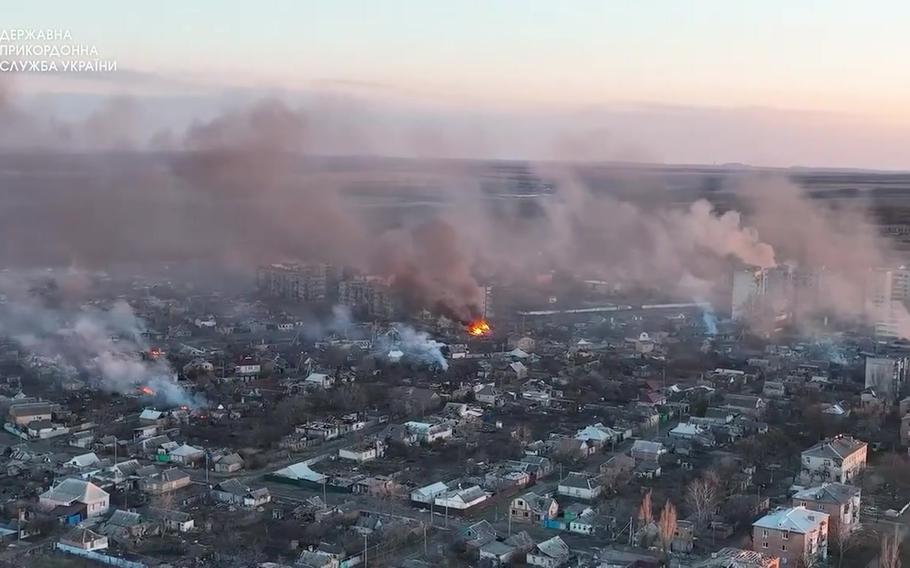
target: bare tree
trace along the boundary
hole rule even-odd
[[[675,506],[667,499],[661,511],[658,523],[659,534],[659,538],[664,555],[669,553],[677,528],[677,512]]]
[[[687,489],[685,498],[686,502],[693,511],[696,521],[699,526],[705,526],[706,522],[712,517],[719,498],[719,483],[716,476],[709,473],[700,478],[693,480],[689,485]]]
[[[845,554],[851,549],[869,542],[869,538],[873,535],[864,527],[859,527],[851,531],[845,531],[842,526],[840,530],[829,532],[829,552],[837,556],[836,568],[842,568]]]
[[[622,487],[628,484],[631,479],[631,467],[628,467],[624,462],[620,463],[614,463],[608,462],[609,465],[603,471],[601,477],[601,483],[604,489],[602,496],[604,499],[608,499],[610,494]]]
[[[639,525],[641,527],[647,526],[653,522],[652,500],[651,496],[651,492],[649,489],[644,495],[641,502],[638,515]]]
[[[895,525],[892,535],[883,535],[881,541],[879,563],[879,568],[901,568],[900,550],[901,546],[901,539],[898,531],[898,527]]]

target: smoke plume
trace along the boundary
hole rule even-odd
[[[443,371],[448,370],[448,362],[442,352],[443,344],[432,339],[426,332],[418,331],[407,325],[399,325],[395,329],[393,334],[380,337],[379,347],[386,352],[393,350],[400,350],[406,359],[433,368],[437,368]]]
[[[8,264],[64,262],[96,267],[119,261],[213,259],[243,272],[260,263],[290,260],[320,260],[387,277],[408,307],[425,307],[463,321],[478,315],[480,283],[492,280],[532,282],[539,273],[555,270],[683,299],[698,297],[718,307],[729,305],[729,279],[733,267],[747,265],[767,268],[787,263],[820,276],[821,291],[799,309],[829,311],[845,318],[862,319],[868,314],[864,302],[870,267],[892,265],[895,255],[890,243],[879,237],[864,200],[835,207],[809,196],[779,173],[769,177],[739,174],[736,187],[723,187],[725,200],[721,205],[687,195],[681,199],[658,180],[632,168],[601,166],[601,173],[577,164],[486,163],[445,160],[408,161],[328,158],[324,155],[340,141],[382,140],[369,131],[369,108],[348,100],[344,106],[315,101],[296,107],[277,100],[266,100],[193,123],[185,132],[161,137],[166,153],[74,157],[40,153],[34,158],[3,160],[0,220],[11,236],[0,244],[0,260]],[[39,133],[67,132],[67,140],[85,139],[86,125],[38,121],[11,105],[9,93],[0,92],[0,121]],[[92,117],[90,129],[129,146],[130,135],[113,127],[130,124],[131,105],[121,102]],[[428,133],[425,126],[411,138],[423,145],[413,155],[435,155],[448,144],[445,128]],[[910,336],[910,320],[902,306],[893,306],[905,336]],[[516,180],[533,188],[517,195],[508,184]]]
[[[176,374],[164,358],[155,360],[143,358],[143,353],[148,353],[149,347],[143,337],[144,325],[126,302],[116,301],[107,308],[74,304],[55,305],[45,297],[26,279],[7,273],[0,280],[0,292],[6,300],[0,306],[0,335],[11,338],[30,354],[32,365],[55,370],[57,375],[72,375],[71,378],[110,392],[125,394],[136,393],[139,387],[146,387],[154,391],[156,397],[167,404],[197,407],[205,403],[202,399],[192,396],[176,383]]]

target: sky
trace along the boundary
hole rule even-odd
[[[891,149],[877,155],[878,147],[910,141],[910,73],[905,72],[910,46],[905,27],[910,18],[910,3],[898,1],[739,1],[659,2],[498,0],[494,2],[425,0],[232,2],[220,1],[129,3],[101,0],[85,2],[15,2],[4,6],[2,28],[68,29],[75,41],[96,46],[102,57],[117,59],[119,75],[116,81],[97,81],[90,77],[28,77],[18,81],[23,92],[127,92],[135,96],[205,94],[231,89],[284,93],[342,90],[385,100],[431,102],[453,117],[467,109],[552,116],[557,113],[597,111],[647,119],[640,130],[653,131],[671,108],[675,114],[690,112],[692,124],[704,123],[704,115],[724,115],[724,127],[714,126],[701,137],[727,138],[739,112],[747,126],[736,145],[746,147],[754,121],[781,123],[780,137],[769,148],[797,135],[801,145],[789,160],[765,149],[726,151],[664,148],[661,128],[643,141],[640,131],[627,145],[648,149],[638,152],[657,160],[735,161],[779,165],[813,162],[805,165],[910,168],[910,155]],[[863,140],[843,154],[831,150],[829,137],[852,135]]]

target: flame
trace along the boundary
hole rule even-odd
[[[468,334],[475,337],[480,337],[488,335],[491,333],[491,328],[487,321],[482,319],[478,319],[468,324],[467,329],[466,328]]]
[[[155,391],[149,387],[147,386],[141,386],[143,387],[139,387],[139,391],[143,394],[151,396],[155,396]]]

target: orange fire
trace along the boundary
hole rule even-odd
[[[491,333],[491,327],[486,321],[482,319],[478,319],[468,324],[467,329],[468,334],[475,337],[480,337],[488,335]]]
[[[143,386],[139,388],[139,391],[143,394],[151,396],[155,395],[155,391],[154,390],[147,386]]]

